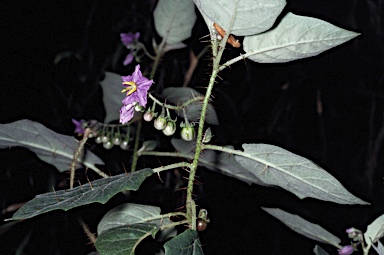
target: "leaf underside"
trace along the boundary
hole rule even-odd
[[[25,119],[6,124],[0,124],[0,148],[6,148],[19,146],[27,148],[33,152],[42,160],[53,165],[61,172],[67,171],[69,168],[79,144],[79,142],[72,136],[63,135],[55,132],[41,124],[30,120]],[[86,150],[85,156],[79,158],[79,162],[87,166],[91,166],[97,164],[104,164],[101,159],[91,152]],[[77,164],[76,169],[80,168],[82,164]]]
[[[245,156],[235,155],[235,158],[242,167],[247,169],[259,178],[263,182],[268,185],[274,185],[286,189],[302,199],[306,197],[310,197],[322,200],[343,204],[368,204],[368,203],[356,197],[347,191],[338,180],[323,169],[309,160],[276,146],[267,144],[243,144],[244,152]]]
[[[246,36],[243,41],[244,50],[247,54],[251,54],[248,58],[256,62],[263,63],[282,63],[304,58],[315,56],[325,51],[348,41],[360,34],[340,28],[322,20],[310,17],[295,15],[289,12],[280,22],[276,28],[261,34],[256,35]]]

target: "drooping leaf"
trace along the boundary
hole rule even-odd
[[[97,230],[99,236],[102,232],[115,227],[132,225],[142,223],[149,223],[153,224],[158,227],[160,227],[172,223],[169,218],[164,218],[152,219],[155,217],[159,217],[161,210],[159,207],[131,203],[125,203],[114,208],[105,214],[101,220],[98,225]]]
[[[327,22],[312,17],[300,16],[289,13],[281,20],[277,27],[265,33],[257,35],[246,36],[243,42],[244,50],[247,54],[255,53],[247,57],[255,62],[264,63],[282,63],[304,58],[315,56],[327,50],[350,40],[359,35],[358,33],[342,29]]]
[[[196,16],[193,1],[191,0],[159,0],[154,11],[154,18],[155,28],[158,34],[165,39],[167,44],[174,45],[190,37],[191,35],[192,29],[196,20]]]
[[[296,215],[288,213],[280,209],[274,208],[261,208],[265,211],[273,216],[279,220],[294,231],[313,240],[333,245],[333,246],[337,247],[341,241],[340,239],[326,230],[320,226],[316,224],[310,222]]]
[[[188,229],[179,235],[175,237],[169,241],[164,245],[166,255],[200,255],[204,254],[201,245],[200,241],[198,237],[198,233],[194,230]]]
[[[262,182],[253,172],[249,171],[241,166],[234,158],[234,156],[224,152],[217,152],[206,148],[199,158],[199,165],[206,167],[210,170],[214,171],[218,171],[224,174],[238,179],[252,185],[252,183],[264,186],[271,186]],[[192,159],[194,155],[193,150],[194,152],[195,144],[192,142],[188,142],[181,139],[177,139],[173,138],[171,141],[172,144],[178,152],[183,154],[184,157]],[[228,148],[232,148],[230,145]]]
[[[317,244],[313,250],[316,255],[329,255],[329,253],[328,253],[323,249],[319,246]]]
[[[311,197],[325,201],[329,201],[341,204],[368,204],[368,203],[354,196],[345,189],[339,181],[320,167],[309,160],[276,146],[265,144],[243,144],[244,151],[243,156],[236,155],[235,158],[241,165],[256,176],[263,182],[270,185],[275,185],[283,188],[291,192],[300,198]]]
[[[384,214],[374,220],[370,225],[369,224],[365,233],[364,232],[364,237],[367,244],[370,245],[373,243],[376,243],[380,238],[384,236]]]
[[[28,202],[17,211],[10,220],[26,219],[51,211],[60,209],[66,211],[73,208],[96,202],[104,204],[112,197],[119,192],[126,190],[137,190],[146,178],[152,175],[153,171],[149,168],[131,173],[118,175],[107,178],[99,179],[87,184],[82,185],[68,190],[63,190],[37,195],[35,198]]]
[[[106,116],[104,120],[105,123],[109,123],[111,121],[117,120],[120,118],[119,111],[122,106],[122,101],[126,95],[120,91],[123,89],[121,76],[117,74],[109,72],[105,72],[105,76],[104,80],[100,82],[103,92],[103,101],[106,112]]]
[[[30,120],[25,119],[6,124],[0,124],[0,148],[6,148],[19,146],[27,148],[33,152],[42,160],[53,165],[61,172],[69,170],[72,161],[79,144],[79,142],[72,136],[63,135],[55,132],[41,124]],[[79,162],[77,162],[93,169],[95,164],[104,164],[102,160],[91,152],[86,150],[85,156],[77,158]],[[79,163],[76,169],[82,166]]]
[[[242,0],[238,2],[236,16],[231,33],[238,36],[254,35],[270,29],[286,4],[286,0],[260,0],[256,1],[252,0]],[[230,0],[194,0],[195,3],[199,10],[207,16],[211,20],[219,25],[224,29],[228,28],[235,9],[235,5],[236,1]]]
[[[175,104],[180,105],[187,101],[193,99],[191,98],[203,96],[202,94],[191,88],[185,87],[171,87],[163,90],[162,96],[168,100],[166,101]],[[190,121],[195,122],[199,120],[202,107],[202,101],[196,101],[191,103],[185,108],[185,112],[187,117]],[[219,122],[215,111],[212,105],[209,103],[207,110],[206,118],[206,122],[210,124],[219,125]],[[177,112],[178,116],[184,117],[183,110]]]
[[[99,235],[96,241],[96,249],[100,255],[133,255],[136,247],[140,239],[149,234],[156,228],[156,224],[135,224],[135,225],[115,227],[104,231]]]

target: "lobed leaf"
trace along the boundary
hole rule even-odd
[[[291,13],[287,13],[285,17],[280,22],[277,27],[265,33],[257,35],[246,36],[243,41],[244,51],[248,54],[252,54],[248,58],[256,62],[263,63],[282,63],[304,58],[315,56],[327,50],[350,40],[359,35],[358,33],[342,29],[327,22],[315,18],[295,15]]]
[[[135,225],[115,227],[104,231],[99,235],[96,241],[96,249],[100,255],[133,255],[136,247],[141,238],[145,237],[155,229],[156,229],[156,224],[135,224]]]
[[[18,146],[25,147],[33,152],[42,160],[56,167],[61,172],[67,171],[69,168],[79,144],[79,142],[72,136],[63,135],[55,132],[41,124],[30,120],[25,119],[6,124],[0,124],[0,148],[6,148]],[[93,169],[95,164],[105,164],[102,160],[90,151],[86,150],[84,157],[79,157],[78,162]],[[78,164],[76,169],[80,168],[81,164]]]
[[[204,253],[203,252],[200,241],[198,237],[198,233],[194,230],[188,229],[179,235],[170,240],[171,241],[166,242],[164,246],[166,255],[201,255]]]
[[[119,192],[126,190],[138,190],[141,184],[147,177],[151,176],[153,172],[151,169],[147,168],[142,170],[131,173],[118,175],[107,178],[95,180],[89,184],[85,184],[68,190],[62,190],[38,195],[33,199],[21,207],[13,216],[10,220],[14,220],[31,218],[49,211],[58,210],[60,209],[66,211],[73,208],[96,202],[104,204],[112,197]]]
[[[103,101],[106,112],[106,116],[104,120],[105,123],[108,123],[112,121],[117,120],[120,118],[119,110],[122,106],[122,101],[126,94],[121,92],[123,88],[122,84],[122,80],[120,75],[110,72],[105,72],[105,76],[104,80],[100,82],[101,87],[103,91]]]
[[[286,4],[285,0],[242,0],[238,2],[236,15],[231,33],[238,36],[246,36],[261,33],[271,28]],[[197,7],[202,13],[215,23],[219,25],[224,29],[228,28],[232,17],[234,13],[236,1],[230,0],[194,0]]]
[[[178,105],[180,105],[195,97],[203,96],[202,94],[191,88],[185,87],[170,87],[163,90],[162,95],[169,102]],[[200,119],[200,115],[202,107],[202,101],[196,101],[189,104],[185,108],[185,112],[189,121],[196,122]],[[219,120],[213,107],[210,103],[207,108],[206,121],[207,123],[215,125],[219,125]],[[182,110],[176,113],[183,118],[185,116]]]
[[[243,144],[244,152],[241,154],[245,156],[235,155],[235,158],[242,167],[247,169],[260,179],[264,183],[268,185],[275,185],[283,188],[291,192],[300,198],[311,197],[322,200],[343,204],[368,204],[368,203],[354,196],[345,189],[339,181],[319,166],[307,159],[276,146],[265,144]]]
[[[125,203],[114,208],[105,214],[101,220],[98,225],[97,230],[99,236],[102,232],[112,228],[137,224],[144,223],[149,223],[153,224],[158,227],[172,223],[169,218],[159,218],[161,210],[159,207],[130,203]],[[152,219],[156,217],[158,219]]]
[[[369,224],[366,231],[364,234],[364,238],[367,244],[370,245],[373,243],[376,243],[380,238],[384,236],[384,214],[383,214],[372,222],[370,225]]]
[[[378,246],[375,246],[373,243],[372,246],[379,255],[384,255],[384,248],[383,244],[379,241],[378,242]]]
[[[194,8],[193,0],[159,0],[154,11],[154,18],[155,28],[158,34],[165,40],[167,44],[172,45],[178,45],[177,43],[189,38],[191,35],[194,24],[196,20],[196,16]],[[168,46],[172,48],[172,46]]]
[[[265,211],[279,220],[294,231],[313,240],[333,245],[333,246],[338,247],[341,240],[337,237],[318,225],[310,222],[296,215],[288,213],[280,209],[276,208],[261,208]]]

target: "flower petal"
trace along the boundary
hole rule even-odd
[[[127,123],[133,118],[134,114],[134,105],[132,104],[128,104],[130,105],[123,105],[120,110],[120,123],[125,124]]]
[[[134,58],[134,57],[132,53],[129,53],[126,57],[124,61],[123,60],[123,65],[126,66],[132,63]]]

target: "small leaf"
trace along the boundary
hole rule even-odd
[[[373,243],[372,246],[379,255],[384,255],[384,248],[383,244],[379,241],[378,242],[378,246],[375,246]]]
[[[110,72],[105,72],[105,76],[104,80],[100,82],[103,92],[103,101],[106,112],[106,116],[104,120],[105,123],[109,123],[111,121],[117,120],[121,117],[119,111],[122,106],[122,101],[126,95],[121,92],[123,88],[122,83],[122,79],[120,75]]]
[[[157,141],[155,140],[147,140],[149,141],[144,141],[142,146],[139,150],[139,152],[146,151],[153,151],[157,146]]]
[[[158,227],[160,227],[172,223],[169,218],[152,219],[155,217],[159,217],[161,210],[159,207],[131,203],[125,203],[114,208],[106,213],[98,225],[97,230],[99,236],[102,232],[115,227],[131,225],[142,223],[149,223],[153,224]]]
[[[189,100],[195,97],[203,96],[202,94],[193,89],[185,87],[171,87],[163,90],[162,96],[167,99],[168,102],[175,104],[180,105]],[[187,117],[190,121],[195,122],[199,120],[202,107],[202,101],[196,101],[189,104],[185,109]],[[212,105],[210,103],[207,108],[206,121],[207,123],[215,125],[220,125],[215,111]],[[178,116],[184,117],[183,110],[177,112]]]
[[[313,250],[316,255],[329,255],[329,253],[328,253],[323,249],[319,246],[317,244]]]
[[[196,231],[188,229],[179,235],[175,237],[169,241],[164,245],[166,255],[202,255],[203,251],[198,237],[198,233]]]
[[[247,54],[252,54],[248,58],[256,62],[263,63],[282,63],[304,58],[315,56],[327,50],[350,40],[359,35],[358,33],[352,32],[335,26],[327,22],[315,18],[295,15],[289,12],[281,21],[277,27],[263,34],[249,36],[245,37],[243,42],[244,50]]]
[[[119,192],[126,190],[138,190],[141,184],[147,177],[151,176],[153,172],[151,169],[147,168],[142,170],[131,173],[118,175],[107,178],[99,179],[94,181],[89,184],[84,184],[75,188],[67,190],[63,190],[37,195],[35,198],[28,202],[17,211],[10,220],[26,219],[51,211],[60,209],[66,211],[73,208],[96,202],[104,204],[112,197]]]
[[[196,20],[195,8],[192,0],[159,0],[154,11],[154,19],[155,27],[157,32],[161,37],[165,39],[166,43],[170,45],[174,44],[175,45],[183,40],[188,39],[191,35],[192,29]]]
[[[380,238],[384,236],[384,214],[383,214],[372,222],[370,225],[369,224],[365,233],[364,232],[364,237],[367,244],[369,245],[373,243],[376,243]]]
[[[156,225],[152,224],[135,224],[135,225],[115,227],[102,232],[98,237],[96,241],[96,249],[100,255],[121,255],[125,254],[129,255],[133,255],[139,240],[145,236],[152,232]]]
[[[242,0],[238,2],[236,15],[231,33],[238,36],[242,36],[251,35],[263,32],[270,29],[286,4],[286,0]],[[211,20],[219,25],[226,30],[229,26],[232,17],[234,13],[236,1],[230,0],[194,0],[197,8]]]
[[[214,171],[218,171],[224,174],[238,179],[250,184],[254,183],[259,185],[266,186],[271,186],[264,183],[252,172],[242,167],[234,158],[234,156],[224,152],[217,152],[206,148],[199,158],[199,165],[206,167],[210,170]],[[177,139],[173,138],[171,141],[172,144],[179,153],[183,154],[183,157],[192,159],[194,155],[193,151],[196,145],[192,142],[188,142],[181,139]],[[228,146],[229,149],[234,147]]]
[[[203,143],[207,143],[210,142],[210,141],[212,137],[212,132],[210,128],[208,128],[205,132],[203,136],[203,140],[202,141]]]
[[[283,188],[291,192],[300,198],[311,197],[325,201],[329,201],[341,204],[368,204],[368,203],[354,196],[345,189],[339,181],[320,167],[309,160],[276,146],[265,144],[243,144],[244,152],[244,156],[235,155],[235,158],[241,165],[256,176],[263,182],[269,185],[275,185]]]
[[[274,208],[261,208],[265,211],[279,220],[294,231],[313,240],[321,242],[330,244],[336,247],[338,247],[341,240],[320,226],[312,223],[296,215],[288,213],[280,209]]]
[[[40,123],[25,119],[6,124],[0,124],[0,148],[7,148],[17,146],[25,147],[33,152],[42,160],[53,165],[61,172],[67,171],[69,168],[79,144],[79,142],[72,136],[63,135],[55,132],[47,128]],[[87,150],[83,158],[79,157],[80,163],[92,169],[95,164],[104,164],[102,160],[91,152]],[[79,164],[76,169],[82,167]]]

